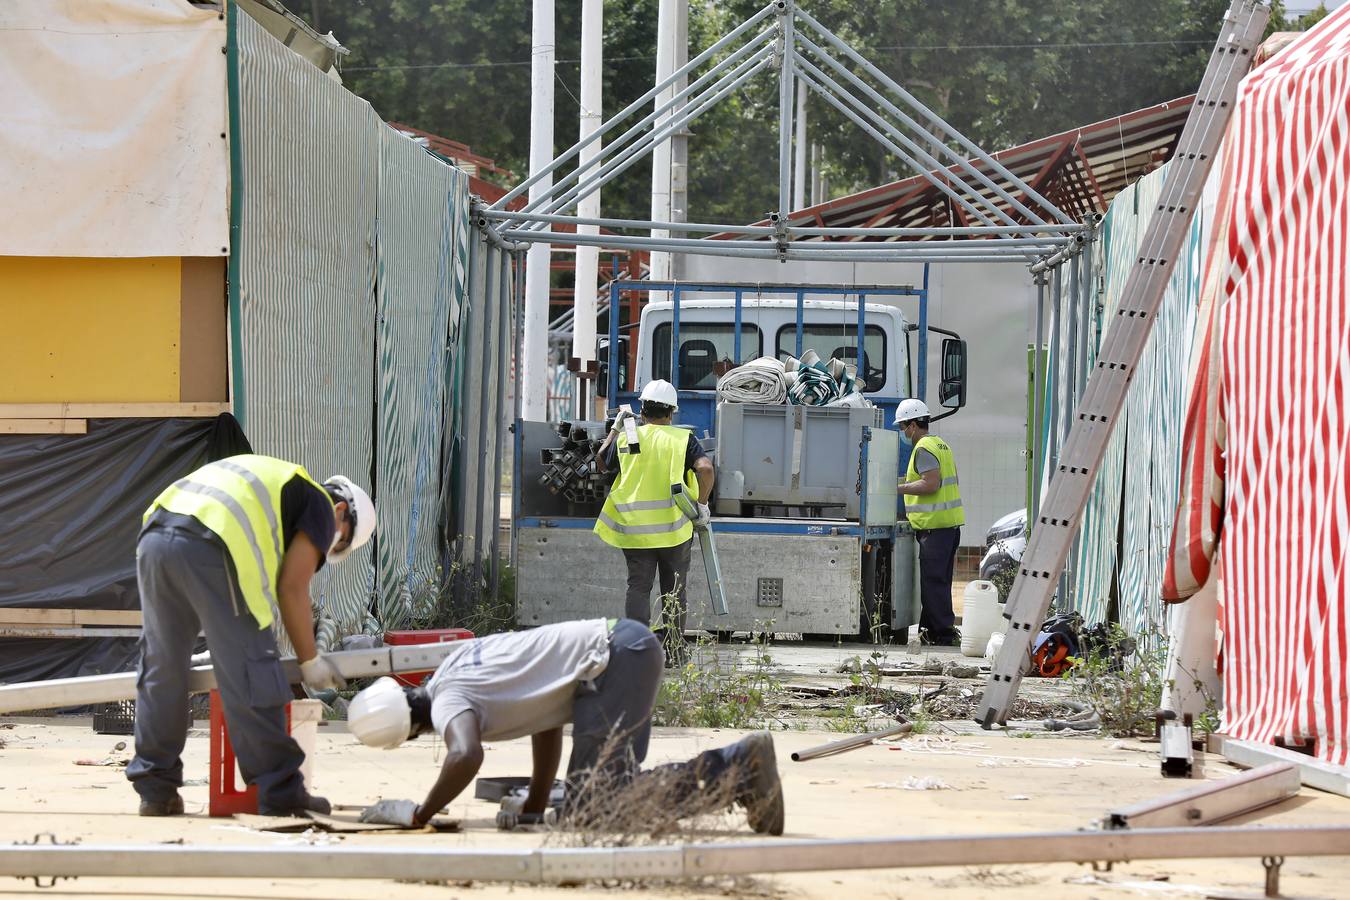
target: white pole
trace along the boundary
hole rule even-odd
[[[667,138],[654,145],[652,156],[651,220],[661,222],[671,221],[671,170],[672,148],[671,140]],[[656,57],[656,83],[663,81],[674,72],[674,56],[676,0],[659,0]],[[651,280],[669,280],[671,275],[671,253],[653,251],[650,257]],[[665,104],[675,95],[674,85],[659,93],[654,102],[655,108]],[[653,122],[653,129],[660,129],[669,119],[669,112]],[[650,235],[655,239],[668,238],[669,231],[653,229]],[[660,299],[656,293],[650,299]]]
[[[602,121],[603,0],[582,0],[579,138],[584,141],[597,131]],[[576,253],[572,354],[572,367],[580,373],[594,370],[599,260],[599,247],[577,246]],[[581,218],[599,218],[601,214],[601,194],[599,187],[578,200],[577,215]],[[598,140],[581,149],[578,164],[583,167],[601,151],[602,140]],[[598,225],[577,225],[578,234],[599,235]],[[578,379],[579,397],[586,382]],[[587,416],[587,411],[578,407],[577,414]]]
[[[529,247],[527,258],[520,387],[522,418],[533,421],[543,421],[547,419],[548,363],[548,316],[550,277],[550,245],[539,243]],[[546,168],[553,158],[554,73],[555,51],[553,0],[533,0],[532,33],[530,165],[532,174]],[[530,187],[530,201],[541,200],[549,191],[553,182],[550,174]]]
[[[807,85],[799,80],[797,84],[793,198],[792,209],[804,209],[808,204],[807,188],[808,160],[809,148],[807,130]]]
[[[810,172],[810,206],[818,206],[822,201],[822,180],[820,168],[821,158],[821,146],[813,143],[810,148],[810,157],[811,161]]]

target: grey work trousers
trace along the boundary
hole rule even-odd
[[[306,797],[300,768],[305,754],[287,732],[285,709],[293,694],[281,666],[276,641],[270,628],[260,628],[235,587],[235,571],[223,545],[185,529],[151,527],[141,535],[137,549],[137,571],[143,619],[135,717],[135,755],[126,773],[142,800],[163,801],[174,795],[183,782],[182,752],[188,726],[187,679],[195,636],[204,629],[233,751],[246,782],[258,788],[260,810],[292,809]]]
[[[609,773],[609,784],[634,782],[643,796],[660,792],[662,808],[678,811],[680,818],[724,809],[732,792],[711,789],[719,780],[741,762],[743,750],[738,743],[703,752],[689,761],[664,765],[644,772],[640,768],[648,752],[652,713],[663,676],[664,658],[660,642],[647,626],[631,619],[620,619],[609,637],[609,662],[604,672],[590,685],[580,686],[573,708],[572,752],[568,764],[568,795],[585,788],[587,774],[597,769]],[[569,804],[575,804],[575,796],[569,796]]]
[[[625,605],[625,617],[645,625],[651,624],[651,592],[653,584],[658,578],[661,597],[674,593],[677,599],[676,622],[664,624],[669,633],[668,641],[682,640],[687,609],[687,584],[693,538],[679,545],[663,548],[623,550],[627,566],[627,589]],[[658,612],[658,622],[665,622],[665,611],[662,607]]]

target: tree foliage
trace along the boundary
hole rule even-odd
[[[996,150],[1195,92],[1229,0],[803,0],[801,6],[977,144]],[[351,52],[343,66],[344,82],[386,117],[461,141],[523,176],[528,168],[530,85],[530,3],[498,0],[289,0],[289,6],[323,32],[331,30]],[[777,80],[765,73],[693,124],[689,147],[691,220],[754,221],[777,204]],[[657,0],[609,0],[605,4],[603,115],[609,118],[652,85]],[[911,174],[904,165],[825,102],[812,97],[809,114],[811,139],[824,147],[824,164],[834,196]],[[578,115],[580,2],[556,3],[555,146],[559,152],[576,141]],[[761,7],[765,0],[689,0],[691,56]],[[604,190],[606,215],[647,218],[650,167],[644,160]],[[1277,1],[1269,30],[1303,30],[1327,14],[1324,8],[1291,21]]]

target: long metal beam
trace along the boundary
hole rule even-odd
[[[694,71],[778,10],[778,0],[773,0],[712,45],[601,125],[597,131],[589,137],[579,141],[552,161],[549,166],[532,175],[492,204],[492,209],[504,209],[515,199],[526,192],[531,186],[577,156],[582,148],[602,138],[630,115],[655,99],[659,93]]]
[[[1119,305],[1081,399],[1073,411],[1072,423],[1005,607],[1010,624],[975,717],[986,728],[1006,722],[1030,656],[1032,639],[1042,624],[1080,526],[1083,513],[1136,368],[1148,342],[1157,313],[1236,100],[1239,83],[1249,69],[1270,13],[1269,7],[1251,0],[1233,0],[1163,185],[1159,199],[1124,286]]]
[[[505,232],[505,236],[529,243],[537,242],[620,248],[650,249],[657,246],[695,251],[702,247],[747,248],[774,251],[778,245],[755,240],[711,240],[696,238],[660,238],[635,235],[593,235],[564,232],[527,230],[522,228]],[[1023,257],[1029,253],[1053,251],[1059,243],[1054,239],[1026,238],[1007,241],[928,242],[870,242],[850,244],[847,250],[862,253],[876,253],[891,252],[896,248],[918,252],[941,252],[947,255],[1013,256]],[[781,245],[789,248],[802,246],[818,250],[827,245],[819,241],[788,241]]]
[[[254,847],[157,844],[13,844],[0,848],[0,877],[60,877],[358,879],[429,881],[484,881],[558,883],[597,879],[674,878],[765,873],[1003,865],[1072,862],[1121,862],[1162,859],[1304,857],[1341,856],[1350,851],[1350,826],[1287,827],[1167,829],[822,840],[761,840],[637,847],[542,848],[519,850],[469,848],[276,846]]]
[[[135,699],[138,673],[129,672],[0,685],[0,716],[28,710],[70,707]],[[369,650],[337,651],[324,655],[346,679],[375,677],[388,674],[434,670],[455,645],[451,643],[390,646]],[[213,669],[210,665],[193,667],[189,672],[188,689],[190,693],[204,693],[216,687]],[[302,681],[297,659],[289,657],[281,661],[289,683],[298,684]]]
[[[550,202],[541,210],[546,213],[553,213],[575,204],[576,200],[587,191],[601,187],[625,171],[648,154],[656,143],[682,129],[770,64],[772,53],[765,48],[745,60],[701,95],[696,103],[692,102],[681,108],[678,114],[666,120],[660,129],[649,132],[605,165],[585,182],[570,189],[560,198]]]
[[[1301,788],[1298,768],[1291,763],[1272,763],[1221,780],[1202,783],[1171,794],[1114,809],[1103,818],[1102,827],[1107,829],[1209,826],[1261,808],[1280,803],[1297,795]]]
[[[973,155],[1038,203],[1044,210],[1063,223],[1071,223],[1069,217],[1013,173],[1005,166],[955,129],[896,82],[841,40],[806,12],[798,9],[797,17],[881,84],[899,96],[933,125],[940,129],[963,146]],[[977,171],[962,155],[953,153],[957,163],[973,175]]]
[[[997,223],[984,211],[979,209],[968,199],[955,190],[935,173],[924,168],[905,150],[857,114],[860,113],[881,128],[891,131],[890,123],[860,100],[823,74],[819,69],[806,63],[798,68],[798,75],[809,87],[890,151],[917,171],[932,185],[986,225],[993,226]],[[994,210],[1006,225],[1018,224],[1001,210]],[[910,146],[918,147],[906,136],[892,135]],[[845,100],[855,109],[850,109],[845,104]],[[818,72],[822,80],[815,78]],[[921,155],[928,155],[920,150]]]
[[[773,53],[771,43],[775,32],[766,30],[744,44],[632,126],[620,136],[599,149],[593,157],[573,170],[553,184],[547,200],[552,203],[569,184],[575,184],[574,190],[579,193],[588,192],[595,179],[589,176],[590,170],[600,167],[597,177],[604,173],[604,161],[617,153],[624,158],[636,153],[640,158],[647,156],[661,139],[656,135],[685,113],[684,107],[699,90],[707,88],[699,98],[712,94],[736,72],[744,70],[751,60],[770,59]],[[524,206],[523,211],[538,211],[541,207],[536,201]]]
[[[788,236],[958,237],[978,237],[1001,235],[1029,237],[1070,242],[1074,234],[1085,229],[1083,225],[1015,225],[976,227],[844,227],[786,226],[785,231]],[[737,225],[606,218],[592,218],[568,215],[482,209],[479,213],[485,221],[588,225],[612,229],[658,229],[673,232],[690,232],[771,236],[779,233],[779,229],[768,225]]]
[[[800,40],[816,57],[833,69],[885,110],[915,131],[922,134],[931,134],[926,129],[880,93],[850,71],[827,52],[803,35]],[[1028,222],[1036,224],[1048,224],[1046,219],[1020,202],[977,167],[970,166],[964,159],[941,142],[937,142],[937,147],[949,155],[967,163],[964,167],[984,186],[1009,203],[1010,207],[1027,217]],[[972,195],[980,199],[990,208],[1003,212],[1000,208],[962,178],[956,177]],[[956,167],[946,165],[933,158],[934,168],[947,171],[949,175],[956,175],[949,170]]]

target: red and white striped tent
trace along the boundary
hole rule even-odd
[[[1312,745],[1318,758],[1344,766],[1350,759],[1350,455],[1350,316],[1347,274],[1350,226],[1350,6],[1344,6],[1254,71],[1244,80],[1222,155],[1218,203],[1202,292],[1182,460],[1182,491],[1163,590],[1165,600],[1184,600],[1217,573],[1220,589],[1218,653],[1224,688],[1224,732],[1239,739]]]

